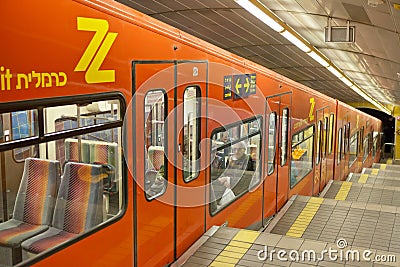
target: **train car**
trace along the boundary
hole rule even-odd
[[[300,105],[293,105],[292,124],[291,147],[292,151],[290,179],[290,194],[316,195],[322,190],[329,180],[333,180],[334,145],[335,141],[333,133],[334,133],[336,116],[336,100],[325,96],[309,89],[302,89],[298,84],[293,92],[293,97],[297,103],[307,103]]]
[[[250,61],[241,58],[111,0],[41,0],[20,5],[10,1],[3,3],[0,27],[2,36],[0,66],[0,177],[1,183],[0,266],[71,266],[165,266],[173,262],[213,225],[258,229],[266,226],[269,220],[293,194],[317,195],[329,180],[339,177],[334,166],[338,147],[337,130],[353,119],[351,112],[346,118],[337,101],[290,80]],[[365,165],[379,159],[373,151],[374,144],[378,147],[379,122],[369,117],[365,119],[364,147]]]
[[[362,112],[342,102],[338,101],[337,110],[337,142],[335,162],[335,179],[340,180],[345,180],[350,172],[360,172],[362,168],[371,166],[373,162],[379,161],[380,149],[380,135],[382,124],[380,120]]]

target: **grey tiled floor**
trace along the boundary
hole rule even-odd
[[[372,203],[384,205],[390,205],[398,207],[400,206],[400,187],[387,186],[374,184],[359,184],[354,181],[349,192],[346,199],[348,201],[356,201],[366,203]],[[329,188],[326,193],[323,197],[328,198],[334,199],[339,191],[341,186],[343,182],[338,181],[334,181],[330,183]]]
[[[367,262],[361,258],[361,261],[354,261],[351,257],[346,261],[345,256],[345,252],[349,250],[355,251],[356,250],[362,253],[367,249],[360,246],[347,247],[342,250],[333,243],[322,241],[310,240],[302,238],[296,238],[269,233],[261,233],[255,241],[245,253],[243,253],[235,266],[263,267],[266,266],[289,266],[293,267],[312,266],[323,266],[327,267],[340,266],[373,266],[377,267],[384,266],[398,266],[394,263],[385,263],[381,265],[377,263]],[[213,260],[226,248],[232,237],[240,230],[226,227],[220,227],[217,232],[206,241],[186,262],[184,266],[188,267],[213,266]],[[336,259],[328,257],[328,255],[321,254],[324,250],[328,251],[330,249],[335,249],[338,251]],[[371,250],[372,255],[389,255],[383,251],[375,250]],[[394,256],[400,259],[400,254],[394,253],[390,253]],[[307,254],[310,250],[314,251],[317,254]],[[285,253],[285,255],[281,254],[281,261],[278,257],[278,253]],[[234,266],[232,265],[225,265],[221,264],[216,266]],[[339,251],[343,252],[341,258]],[[303,261],[301,255],[305,255]],[[296,255],[300,256],[296,260]]]

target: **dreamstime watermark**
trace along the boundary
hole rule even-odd
[[[258,251],[257,256],[260,261],[269,261],[271,262],[276,260],[280,261],[303,262],[332,261],[340,262],[361,262],[359,261],[368,262],[381,262],[392,263],[396,262],[396,255],[389,255],[391,254],[381,255],[375,254],[374,251],[368,249],[364,250],[354,249],[347,249],[348,245],[347,241],[341,238],[336,241],[336,248],[328,247],[320,251],[307,249],[302,251],[295,250],[275,249],[268,250],[267,245],[263,249]]]

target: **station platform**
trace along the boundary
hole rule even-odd
[[[289,266],[297,267],[308,266],[399,266],[395,260],[400,258],[400,209],[382,205],[363,204],[359,202],[343,201],[314,197],[294,196],[271,223],[264,232],[215,226],[210,229],[174,266],[198,267],[205,266]],[[391,261],[381,262],[373,262],[376,256],[391,258]],[[368,258],[364,258],[363,254],[367,252]]]
[[[277,220],[268,226],[267,231],[272,233],[304,238],[334,243],[341,239],[354,246],[384,251],[396,252],[400,253],[400,208],[386,205],[330,199],[326,198],[298,196],[288,203],[289,207],[282,215],[278,214]]]
[[[354,174],[350,175],[348,181],[330,181],[319,197],[299,196],[293,196],[272,220],[266,228],[261,231],[256,231],[214,226],[195,243],[173,266],[291,266],[295,267],[308,266],[400,266],[400,176],[398,171],[382,164],[365,171],[370,173]]]
[[[400,171],[400,165],[390,164],[377,163],[373,163],[372,168],[375,169],[389,170],[396,171]]]
[[[330,181],[327,185],[323,192],[321,193],[321,197],[329,198],[339,200],[358,201],[356,202],[370,203],[400,207],[400,187],[396,187],[384,185],[376,184],[368,184],[364,183],[350,182]]]
[[[248,230],[214,226],[200,239],[201,243],[192,248],[191,254],[186,257],[184,262],[171,265],[174,266],[197,267],[207,266],[224,267],[242,266],[245,267],[278,266],[289,266],[293,267],[316,266],[332,267],[337,266],[397,266],[395,262],[387,262],[379,265],[368,262],[363,259],[357,261],[347,260],[344,251],[359,251],[363,253],[368,250],[366,248],[345,246],[345,244],[339,244],[339,247],[343,246],[343,251],[339,248],[337,243],[299,238],[278,234]],[[387,255],[387,252],[378,250],[371,250],[369,257],[373,258],[376,255]],[[400,254],[390,253],[394,257],[400,257]],[[331,256],[327,256],[328,250],[333,252]]]
[[[347,180],[349,182],[353,182],[363,184],[373,184],[386,186],[395,187],[400,187],[400,176],[393,175],[387,175],[382,176],[382,175],[367,174],[363,173],[365,174],[350,174]]]

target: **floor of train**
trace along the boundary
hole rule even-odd
[[[272,220],[263,232],[225,227],[214,226],[197,241],[184,255],[171,266],[199,267],[204,266],[280,266],[300,267],[305,266],[400,266],[400,161],[385,160],[385,163],[375,164],[370,168],[363,169],[362,173],[349,175],[347,181],[330,181],[319,197],[293,196],[277,215]]]

